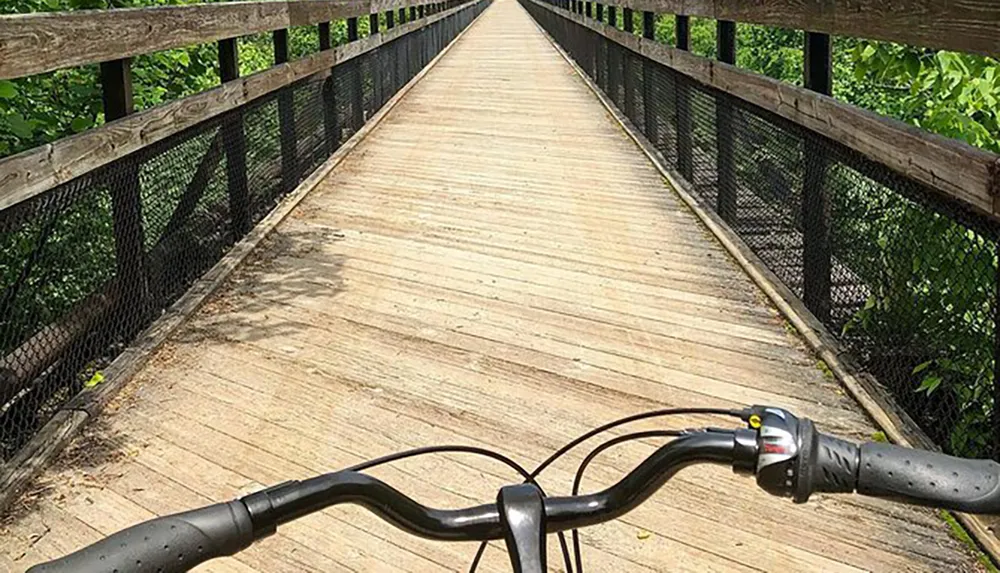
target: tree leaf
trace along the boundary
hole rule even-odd
[[[913,78],[916,79],[919,75],[921,68],[921,63],[917,55],[911,52],[906,55],[905,61],[904,61],[907,73]]]
[[[93,119],[88,117],[76,117],[71,123],[71,128],[74,132],[78,133],[90,128],[93,124]]]
[[[917,374],[921,372],[930,366],[934,361],[927,361],[922,363],[917,366],[912,370],[912,374]]]
[[[14,112],[7,116],[7,121],[12,133],[16,136],[22,138],[32,138],[34,131],[30,123],[18,112]]]
[[[934,392],[940,385],[942,381],[941,377],[937,376],[929,376],[924,378],[922,382],[915,392],[926,392],[928,395]]]
[[[3,79],[0,83],[0,98],[7,99],[12,99],[18,96],[18,92],[17,88],[14,83]]]

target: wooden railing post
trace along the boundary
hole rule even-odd
[[[825,187],[828,159],[818,137],[807,137],[804,143],[805,173],[802,198],[803,260],[803,300],[807,308],[821,321],[829,320],[831,307],[832,261],[830,229],[830,206]],[[832,89],[832,55],[830,35],[806,32],[804,53],[804,82],[806,88],[830,96]]]
[[[725,221],[735,224],[737,213],[737,194],[735,178],[733,132],[733,109],[727,95],[720,93],[716,100],[716,150],[717,190],[716,210]],[[720,20],[717,23],[717,56],[719,61],[732,65],[736,64],[736,22]]]
[[[246,161],[246,141],[241,111],[235,111],[227,118],[221,127],[225,143],[227,180],[232,235],[235,241],[243,236],[249,229],[250,220],[249,211],[249,196]],[[235,80],[239,77],[238,52],[238,40],[234,38],[219,41],[218,45],[220,78],[223,83]]]
[[[674,74],[675,80],[676,141],[677,153],[677,165],[679,173],[690,182],[693,182],[693,152],[692,137],[693,123],[690,111],[690,88],[685,78],[679,74]],[[675,19],[675,36],[677,49],[689,51],[690,47],[690,33],[689,16],[677,15]]]
[[[280,92],[278,96],[278,108],[280,141],[282,161],[282,191],[287,192],[292,190],[297,183],[298,176],[297,143],[295,128],[294,103],[293,93],[286,89]],[[288,29],[281,29],[273,32],[274,56],[275,65],[289,62]]]
[[[659,144],[655,96],[652,81],[652,62],[647,58],[643,58],[643,102],[645,135],[649,141],[653,143],[654,147]],[[650,40],[655,40],[655,13],[648,11],[643,11],[643,39]]]
[[[119,322],[124,330],[141,328],[149,306],[149,292],[145,272],[144,237],[139,179],[140,163],[133,159],[124,159],[122,163],[119,185],[110,185],[111,193],[113,226],[115,242],[116,272],[119,288]],[[104,113],[108,123],[122,118],[134,112],[130,58],[101,63],[100,67]]]

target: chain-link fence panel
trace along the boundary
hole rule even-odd
[[[832,140],[645,57],[530,0],[521,0],[522,4],[658,150],[700,203],[719,214],[749,247],[834,335],[936,443],[951,454],[1000,458],[1000,413],[995,406],[1000,387],[997,377],[997,244],[1000,226],[919,183]]]
[[[346,141],[490,4],[480,2],[309,78],[286,87],[0,212],[0,462],[10,459],[64,403],[86,385],[100,381],[99,372],[290,192]]]

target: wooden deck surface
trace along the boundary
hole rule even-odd
[[[123,392],[100,422],[92,425],[3,526],[0,566],[18,571],[151,516],[237,496],[286,479],[306,477],[400,449],[442,443],[476,444],[505,451],[529,466],[574,436],[611,419],[657,407],[777,404],[815,419],[824,431],[865,440],[874,430],[743,273],[672,192],[514,0],[498,0],[393,112],[296,210]],[[586,571],[976,571],[974,561],[934,513],[856,497],[820,497],[804,507],[765,495],[748,479],[716,466],[684,470],[647,504],[621,520],[584,531]],[[339,507],[299,521],[239,556],[203,567],[214,572],[465,570],[476,547],[419,540],[399,532],[360,509]],[[456,507],[492,500],[498,487],[517,479],[493,462],[460,456],[413,459],[374,473],[431,506]],[[584,489],[612,482],[656,447],[652,440],[613,450],[594,464]],[[542,474],[549,492],[568,492],[580,452]],[[483,570],[508,571],[500,544],[489,549]],[[731,423],[702,416],[670,421],[670,427]],[[553,571],[561,567],[551,538]]]

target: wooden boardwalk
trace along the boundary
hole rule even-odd
[[[573,436],[610,419],[658,407],[776,403],[817,420],[823,430],[862,440],[874,430],[726,253],[681,203],[514,0],[498,0],[369,137],[306,198],[199,313],[184,326],[42,481],[3,528],[0,565],[17,571],[146,518],[236,496],[284,480],[309,476],[400,449],[440,443],[478,444],[505,451],[526,464],[536,463]],[[764,495],[747,479],[715,466],[685,470],[648,503],[619,521],[584,531],[587,571],[975,571],[974,561],[934,513],[853,497],[820,497],[804,507]],[[475,546],[427,542],[402,534],[360,509],[340,507],[283,527],[278,535],[205,571],[425,571],[466,569]],[[492,500],[498,487],[516,478],[497,464],[465,456],[414,459],[375,473],[429,505],[456,507]],[[612,482],[656,446],[651,441],[617,449],[602,457],[584,483],[587,490]],[[549,492],[568,492],[579,453],[542,475]],[[483,570],[509,571],[499,543],[488,551]],[[729,422],[689,416],[672,427]]]

